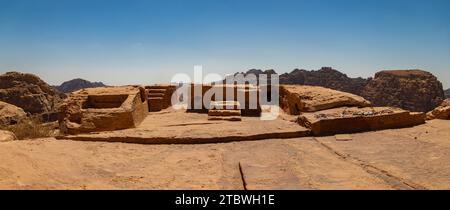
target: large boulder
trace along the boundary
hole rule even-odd
[[[359,96],[349,93],[343,92],[321,87],[315,86],[293,85],[281,85],[280,88],[280,103],[282,108],[288,113],[293,115],[297,115],[303,112],[313,112],[328,109],[342,107],[346,106],[351,107],[366,107],[371,105],[371,103],[363,98]]]
[[[10,125],[15,124],[22,120],[27,116],[23,109],[13,105],[0,101],[0,125]]]
[[[369,82],[364,89],[362,96],[371,101],[376,106],[391,106],[413,111],[427,112],[434,109],[436,107],[445,99],[444,93],[442,85],[432,73],[420,70],[393,70],[389,71],[383,71],[379,72],[375,75],[374,79]]]
[[[0,76],[0,101],[3,101],[12,104],[21,108],[26,112],[34,115],[37,114],[47,114],[56,112],[57,104],[65,97],[52,87],[36,76],[32,74],[21,73],[17,72],[8,72]]]
[[[55,88],[59,91],[63,93],[68,93],[72,92],[86,88],[105,87],[103,86],[107,86],[101,82],[92,82],[82,79],[81,79],[77,78],[79,79],[75,79],[68,81],[67,81],[58,86],[55,86]]]
[[[436,108],[432,111],[428,113],[427,114],[427,119],[431,120],[432,119],[450,119],[450,99],[446,99],[440,106]]]
[[[0,130],[0,142],[5,142],[17,140],[17,137],[13,134],[15,133],[9,132],[11,131]]]

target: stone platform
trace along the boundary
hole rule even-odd
[[[91,133],[59,137],[61,139],[88,141],[123,142],[129,143],[152,144],[189,144],[218,143],[236,141],[244,141],[259,140],[279,138],[294,138],[308,136],[309,130],[293,122],[288,121],[281,118],[271,121],[263,121],[258,117],[242,117],[241,121],[209,121],[207,115],[195,113],[187,113],[183,110],[174,110],[170,108],[164,111],[156,113],[149,113],[142,123],[136,128],[123,130]]]
[[[109,189],[122,190],[137,189],[148,190],[152,189],[233,190],[243,190],[243,179],[248,190],[293,189],[323,189],[327,190],[350,189],[369,190],[384,189],[450,189],[450,125],[447,120],[432,120],[416,127],[352,134],[350,141],[337,141],[334,136],[324,137],[308,137],[289,139],[272,139],[261,141],[251,141],[214,144],[176,145],[150,145],[100,142],[88,142],[48,139],[25,140],[0,143],[0,169],[2,176],[0,183],[0,189]]]

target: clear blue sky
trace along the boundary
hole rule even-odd
[[[111,84],[142,84],[169,81],[172,75],[179,72],[192,73],[194,65],[203,65],[206,72],[225,74],[252,68],[273,69],[280,73],[289,72],[296,68],[317,69],[323,66],[331,66],[351,76],[369,77],[381,69],[405,69],[418,68],[430,71],[441,80],[446,88],[450,88],[450,0],[327,0],[171,0],[124,1],[104,0],[0,0],[0,72],[16,70],[38,74],[51,84],[57,84],[70,79],[79,77],[95,81],[101,81]]]

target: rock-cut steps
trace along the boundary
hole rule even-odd
[[[171,98],[176,89],[176,86],[168,85],[157,85],[153,86],[147,86],[146,88],[148,96],[149,113],[150,112],[158,112],[171,106]]]

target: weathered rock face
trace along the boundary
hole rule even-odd
[[[317,71],[312,71],[302,70],[296,69],[290,73],[287,73],[280,75],[280,84],[296,84],[314,86],[319,86],[324,87],[355,94],[360,95],[363,89],[368,82],[366,79],[360,78],[350,78],[346,75],[330,67],[324,67]]]
[[[280,88],[280,104],[283,109],[286,112],[293,115],[297,115],[303,112],[311,112],[334,108],[346,106],[353,107],[366,107],[371,105],[371,103],[363,98],[359,96],[352,94],[321,87],[317,86],[291,85],[281,85]]]
[[[431,120],[432,119],[450,119],[450,99],[446,99],[440,106],[436,108],[432,111],[428,113],[427,114],[427,119]]]
[[[34,75],[16,72],[8,72],[0,76],[0,101],[3,101],[12,104],[21,108],[26,112],[33,114],[37,114],[52,113],[56,111],[57,105],[65,95],[61,94],[38,77]]]
[[[17,123],[23,119],[27,116],[25,112],[20,108],[11,104],[10,104],[0,101],[0,125],[12,125]]]
[[[92,82],[82,79],[74,79],[63,83],[59,86],[55,86],[55,88],[59,91],[63,93],[68,93],[72,92],[86,88],[105,87],[103,86],[107,86],[101,82]]]
[[[445,98],[442,85],[431,73],[420,70],[394,70],[392,71],[383,71],[379,72],[375,75],[374,79],[369,82],[364,89],[362,96],[371,101],[375,106],[392,106],[414,111],[426,112],[432,110],[440,104]]]
[[[134,86],[125,86],[121,87],[111,87],[91,88],[85,89],[72,93],[64,102],[60,107],[59,119],[60,129],[62,133],[71,134],[75,134],[102,131],[111,131],[136,127],[144,120],[148,113],[147,95],[144,87]]]
[[[17,137],[14,135],[15,134],[9,131],[0,130],[0,142],[6,142],[10,141],[17,140]]]
[[[397,108],[385,107],[367,107],[363,108],[351,107],[343,107],[341,108],[330,109],[312,113],[305,113],[300,116],[297,121],[300,125],[309,128],[314,135],[318,136],[340,134],[387,129],[409,127],[425,123],[425,114],[415,112],[411,113],[408,111]]]
[[[428,112],[438,106],[445,97],[442,86],[435,76],[428,72],[420,70],[405,70],[383,71],[377,73],[374,78],[365,79],[361,78],[350,78],[346,75],[329,67],[325,67],[317,71],[295,70],[288,74],[280,75],[280,84],[296,84],[316,86],[320,86],[337,90],[351,93],[362,96],[377,106],[393,106],[412,111]]]
[[[450,89],[448,89],[444,91],[446,98],[450,98]]]

